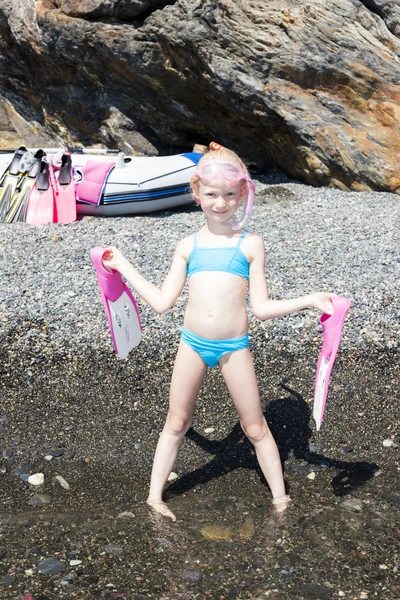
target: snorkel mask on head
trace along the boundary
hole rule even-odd
[[[248,174],[244,172],[241,166],[238,162],[226,160],[211,159],[202,161],[201,160],[192,177],[198,177],[204,185],[212,186],[217,179],[224,179],[234,184],[237,184],[242,181],[246,182],[247,191],[242,213],[240,217],[234,216],[231,220],[226,223],[235,231],[244,227],[252,213],[253,209],[255,190],[255,186]]]

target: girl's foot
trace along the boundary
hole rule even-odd
[[[281,495],[283,496],[279,496],[272,499],[272,503],[274,507],[275,511],[279,513],[285,511],[291,499],[289,495]]]
[[[147,504],[155,511],[163,516],[170,518],[171,520],[175,522],[176,518],[172,511],[170,510],[164,502],[160,501],[155,501],[148,499],[147,500]]]

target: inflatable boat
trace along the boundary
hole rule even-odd
[[[191,204],[193,200],[190,188],[190,179],[202,154],[193,152],[162,157],[150,157],[128,156],[105,150],[72,150],[68,153],[71,158],[72,174],[76,200],[76,210],[79,215],[111,216],[143,214]],[[7,170],[12,162],[15,152],[3,151],[0,155],[0,174]],[[43,149],[46,159],[57,164],[57,154],[61,151],[54,149]],[[32,149],[32,153],[37,153],[37,149]],[[25,220],[20,218],[15,220]]]

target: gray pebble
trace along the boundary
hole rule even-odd
[[[194,571],[184,571],[182,574],[182,578],[187,581],[194,582],[196,582],[200,580],[202,576],[200,572]]]
[[[40,562],[38,566],[38,572],[44,574],[57,574],[61,572],[65,569],[65,564],[55,558],[49,558]]]
[[[103,549],[103,550],[106,554],[113,555],[119,555],[123,553],[123,549],[121,546],[114,544],[107,544]]]
[[[39,506],[52,503],[51,502],[51,500],[50,496],[46,495],[42,494],[44,495],[36,495],[31,498],[28,502],[28,505],[35,506]]]

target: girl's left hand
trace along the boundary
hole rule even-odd
[[[318,309],[325,314],[332,315],[334,311],[333,306],[331,299],[337,296],[336,294],[332,293],[319,292],[311,295],[312,299],[312,306]]]

